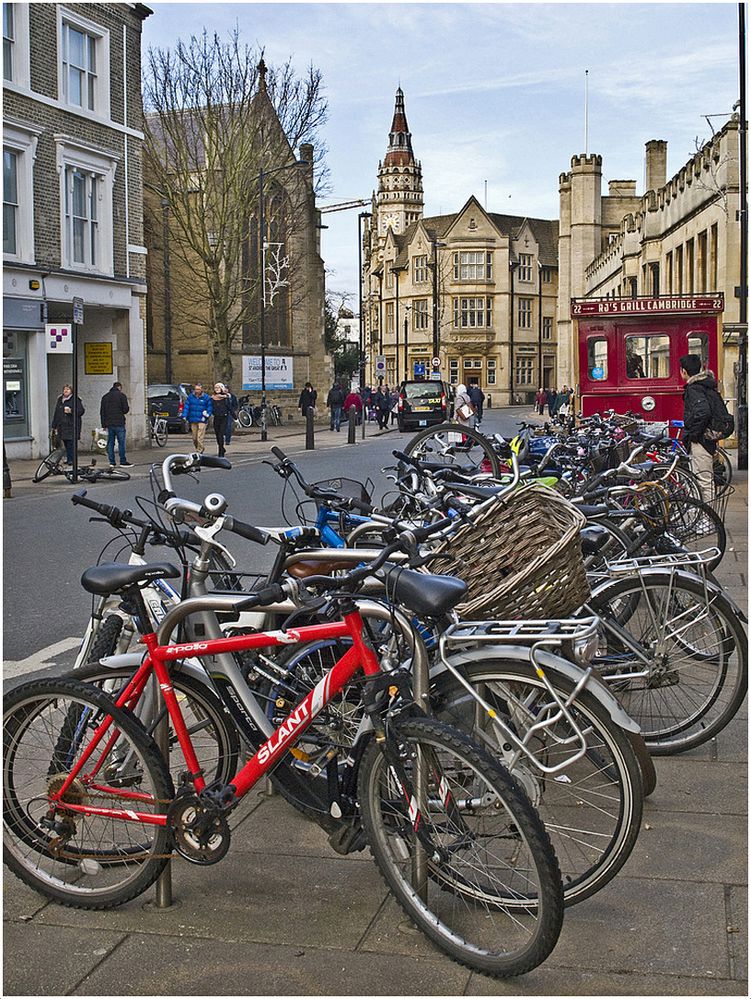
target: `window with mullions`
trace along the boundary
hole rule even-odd
[[[417,284],[427,283],[429,276],[427,255],[418,255],[413,258],[413,282]]]
[[[454,327],[463,329],[474,328],[487,328],[492,326],[492,297],[471,297],[469,298],[457,298],[453,299],[454,315]]]
[[[492,253],[484,251],[463,251],[454,254],[454,281],[479,281],[492,279]]]
[[[553,332],[553,317],[545,316],[542,319],[542,340],[552,340]]]
[[[385,313],[385,330],[387,334],[394,334],[395,318],[394,302],[387,302],[385,305],[386,312]]]
[[[63,71],[63,93],[65,101],[72,106],[91,111],[101,111],[97,106],[97,88],[98,84],[97,67],[97,48],[99,39],[65,20],[62,27],[63,45],[62,67]]]
[[[490,358],[487,362],[487,385],[496,385],[496,371],[497,363],[496,359]]]
[[[520,356],[516,358],[516,366],[515,379],[517,385],[532,385],[534,380],[534,375],[535,361],[533,357]]]
[[[532,325],[532,299],[526,298],[518,298],[518,325],[520,329],[530,329]]]
[[[519,254],[519,265],[518,272],[520,281],[531,282],[532,278],[532,263],[533,259],[532,255],[526,254]]]
[[[16,33],[14,5],[9,3],[3,3],[3,76],[6,81],[15,81],[14,64]]]
[[[65,215],[68,258],[72,264],[79,264],[85,267],[96,268],[99,264],[99,236],[98,201],[101,178],[93,174],[86,173],[75,167],[66,167],[65,204]]]
[[[3,254],[17,255],[18,250],[18,213],[19,209],[18,192],[18,154],[4,147],[3,154]]]
[[[415,331],[427,330],[429,324],[428,299],[418,299],[413,301],[412,316],[412,326]]]

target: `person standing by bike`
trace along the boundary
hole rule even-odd
[[[206,427],[213,410],[212,398],[203,391],[202,383],[196,383],[191,394],[187,398],[184,409],[184,418],[190,425],[193,442],[195,449],[198,453],[203,453]]]
[[[345,397],[344,393],[339,383],[335,382],[328,394],[326,404],[330,409],[330,430],[340,431],[342,408]]]
[[[710,502],[714,496],[714,473],[713,469],[714,455],[717,449],[717,437],[712,434],[713,411],[721,407],[727,413],[723,402],[717,391],[717,383],[712,373],[707,370],[703,371],[699,355],[689,354],[679,358],[680,374],[685,384],[683,396],[684,402],[684,420],[683,443],[690,455],[691,466],[699,484],[703,501]]]
[[[110,390],[102,397],[100,405],[100,419],[102,427],[108,431],[107,450],[110,467],[115,468],[115,441],[117,443],[121,467],[134,467],[126,458],[126,422],[125,417],[129,410],[129,404],[127,398],[123,392],[121,382],[115,382]]]
[[[66,451],[66,464],[73,466],[73,443],[74,439],[80,440],[81,434],[81,419],[85,412],[83,404],[77,396],[74,401],[72,388],[69,384],[65,384],[57,400],[51,428],[64,443]]]
[[[214,385],[214,390],[211,398],[214,430],[218,449],[218,454],[221,458],[225,453],[225,440],[227,424],[230,411],[229,398],[229,393],[223,383],[219,382]]]
[[[239,410],[239,402],[237,397],[232,391],[230,386],[225,384],[225,390],[228,396],[228,413],[226,422],[225,439],[225,444],[230,445],[234,427],[234,423],[237,418]]]

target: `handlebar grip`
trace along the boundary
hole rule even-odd
[[[410,532],[415,540],[418,544],[447,527],[456,525],[453,519],[446,517],[439,521],[421,528],[411,529]]]
[[[240,610],[250,609],[257,606],[276,603],[285,599],[286,595],[285,589],[282,585],[277,583],[265,587],[249,595],[247,599],[237,604],[237,608]]]
[[[417,459],[399,450],[393,450],[391,454],[401,462],[411,465],[416,468],[419,467],[419,463]]]
[[[101,504],[87,498],[87,490],[84,489],[72,495],[71,500],[74,505],[82,505],[99,513],[108,519],[120,513],[119,509],[111,505]]]
[[[374,507],[370,503],[358,500],[356,498],[350,497],[345,500],[344,504],[351,509],[357,510],[366,515],[372,514]]]
[[[229,470],[233,467],[231,463],[227,458],[217,456],[202,454],[200,458],[200,467],[217,468]]]
[[[285,453],[277,446],[272,446],[271,452],[278,460],[282,461],[286,461],[287,457]]]
[[[248,540],[265,546],[271,538],[269,534],[249,524],[230,517],[225,517],[224,522],[224,527],[228,530]]]

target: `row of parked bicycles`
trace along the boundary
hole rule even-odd
[[[475,970],[497,976],[521,975],[542,963],[556,945],[566,907],[585,901],[616,877],[638,840],[644,798],[657,786],[652,757],[692,749],[716,735],[737,712],[747,689],[746,618],[712,575],[725,554],[726,536],[717,501],[733,487],[720,478],[710,504],[698,495],[682,454],[666,433],[612,416],[522,431],[511,442],[448,423],[417,435],[395,457],[379,487],[342,478],[310,483],[293,459],[273,447],[269,462],[280,478],[284,528],[258,527],[239,520],[219,490],[188,500],[174,489],[179,476],[232,467],[225,458],[172,454],[151,471],[151,496],[139,499],[137,513],[96,502],[82,490],[72,500],[112,527],[117,556],[83,572],[81,584],[92,596],[92,612],[73,672],[65,678],[24,682],[5,697],[4,837],[6,863],[22,880],[58,903],[85,908],[110,908],[137,896],[155,882],[174,853],[206,867],[223,859],[231,843],[231,817],[244,796],[267,775],[288,803],[322,827],[339,855],[369,848],[388,888],[415,924],[446,954]],[[233,536],[274,549],[273,566],[263,574],[233,557]]]

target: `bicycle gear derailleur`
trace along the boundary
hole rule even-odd
[[[183,857],[190,862],[204,867],[218,862],[226,855],[230,847],[231,833],[226,816],[219,806],[194,794],[179,795],[170,805],[167,812],[168,825],[173,833],[175,849]]]

